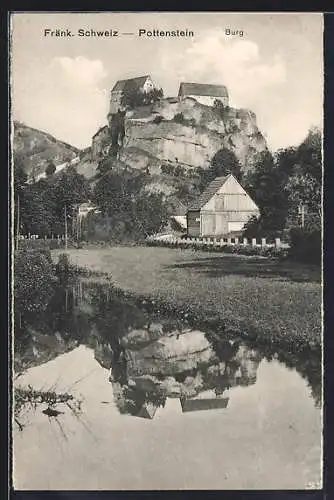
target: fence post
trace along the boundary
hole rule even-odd
[[[252,238],[252,246],[256,246],[256,238]]]
[[[234,240],[236,245],[239,244],[239,238],[237,237],[236,236]]]
[[[279,248],[281,246],[281,242],[280,238],[275,238],[275,244],[276,248]]]
[[[265,247],[266,245],[266,238],[261,238],[261,247]]]

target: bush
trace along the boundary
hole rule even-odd
[[[43,240],[45,239],[23,239],[19,241],[19,250],[37,250],[41,251],[45,249],[46,250],[52,250],[66,247],[65,246],[65,240],[56,238],[52,239],[48,238],[50,239]],[[68,247],[76,247],[76,243],[70,238],[68,238]]]
[[[175,114],[173,118],[173,122],[174,121],[177,123],[183,124],[185,123],[185,119],[183,113],[181,112],[176,114]]]
[[[290,246],[289,257],[294,260],[306,263],[315,264],[320,265],[321,261],[321,252],[322,246],[321,237],[321,233],[320,229],[316,229],[310,230],[296,227],[291,229],[289,234]]]
[[[146,245],[149,246],[164,247],[184,249],[222,253],[235,254],[249,256],[258,256],[276,258],[285,258],[288,254],[288,250],[284,248],[268,247],[264,247],[238,244],[230,245],[215,246],[209,243],[201,241],[200,242],[190,241],[181,241],[175,238],[175,239],[169,241],[163,240],[156,240],[152,239],[146,240]]]
[[[56,279],[49,250],[24,250],[15,252],[14,263],[14,292],[15,312],[20,314],[36,312],[40,312],[45,310],[52,295]]]
[[[69,258],[67,254],[64,253],[59,255],[57,263],[55,267],[55,273],[61,285],[67,284],[69,280],[78,276],[91,276],[92,272],[84,268],[82,268],[76,265],[71,263]],[[93,274],[97,274],[94,272]]]
[[[159,124],[163,121],[163,117],[160,115],[158,115],[154,117],[153,122],[153,123],[158,124]]]

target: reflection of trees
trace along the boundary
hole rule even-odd
[[[94,348],[96,353],[96,359],[105,367],[112,367],[113,381],[124,388],[128,385],[129,350],[125,348],[127,340],[130,349],[139,350],[152,344],[162,337],[181,334],[184,328],[179,320],[169,319],[157,319],[137,307],[135,303],[120,296],[110,285],[90,283],[77,288],[75,284],[65,287],[57,286],[45,312],[36,315],[30,329],[15,340],[15,350],[26,359],[32,356],[31,351],[37,348],[39,352],[38,358],[42,359],[44,351],[47,356],[54,350],[54,358],[63,348],[75,346],[74,340]],[[306,379],[316,405],[320,407],[322,386],[321,371],[321,350],[309,347],[297,350],[285,345],[257,344],[257,349],[238,340],[234,342],[223,340],[217,335],[206,334],[215,355],[212,359],[207,360],[193,353],[187,357],[193,359],[194,363],[188,363],[188,370],[177,357],[171,361],[167,358],[161,362],[161,370],[155,369],[155,383],[146,393],[144,402],[159,403],[159,385],[172,373],[173,379],[184,391],[192,394],[208,389],[213,389],[217,395],[222,395],[227,389],[237,386],[247,386],[256,383],[256,374],[260,361],[263,357],[269,360],[275,359],[296,370]],[[131,388],[124,397],[130,407],[138,408],[133,401],[143,401],[142,390]],[[44,345],[37,339],[45,336],[44,343],[49,342],[46,337],[56,336],[57,332],[62,336],[61,349],[50,341],[50,345]],[[176,370],[165,370],[171,367],[171,363],[175,364]],[[141,375],[145,377],[145,362],[144,371]]]
[[[316,407],[321,407],[322,397],[322,381],[321,358],[321,350],[320,346],[315,347],[307,346],[298,349],[293,345],[286,345],[278,344],[273,346],[262,343],[259,348],[265,359],[272,362],[273,358],[282,363],[289,368],[294,369],[304,378],[308,385]]]
[[[145,391],[137,387],[120,386],[122,387],[121,391],[117,393],[116,403],[120,413],[125,413],[133,415],[138,415],[145,405],[151,405],[156,408],[160,407],[164,407],[166,402],[166,396],[161,392],[157,389],[155,390]]]
[[[131,328],[141,328],[147,321],[146,315],[132,303],[126,301],[110,289],[108,295],[102,286],[94,289],[91,296],[90,301],[93,308],[92,320],[95,325],[100,337],[104,340],[109,342],[114,350],[115,354],[120,354],[121,350],[120,340],[129,332]]]

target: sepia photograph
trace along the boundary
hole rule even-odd
[[[323,172],[323,15],[319,13],[135,12],[12,12],[9,17],[10,142],[11,146],[12,324],[12,478],[14,490],[314,490],[323,488],[323,317],[322,288]]]

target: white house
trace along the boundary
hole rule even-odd
[[[229,97],[227,87],[222,85],[208,84],[194,83],[190,83],[186,82],[180,84],[178,96],[181,100],[188,97],[196,99],[201,104],[209,106],[213,106],[215,100],[220,100],[224,106],[228,106],[229,102]]]
[[[144,76],[128,79],[122,80],[118,80],[111,91],[110,102],[110,106],[109,113],[113,114],[116,113],[121,106],[121,101],[125,91],[136,91],[144,93],[148,93],[156,88],[156,86],[150,76],[149,74]]]
[[[92,211],[95,213],[100,213],[100,212],[95,205],[94,205],[89,201],[84,203],[83,203],[78,206],[78,214],[79,218],[85,218],[88,214],[88,213]]]
[[[187,214],[187,232],[189,236],[214,237],[241,231],[252,215],[258,217],[260,213],[258,207],[249,195],[233,175],[230,174],[226,176],[218,177],[211,182],[197,199],[188,207]]]

